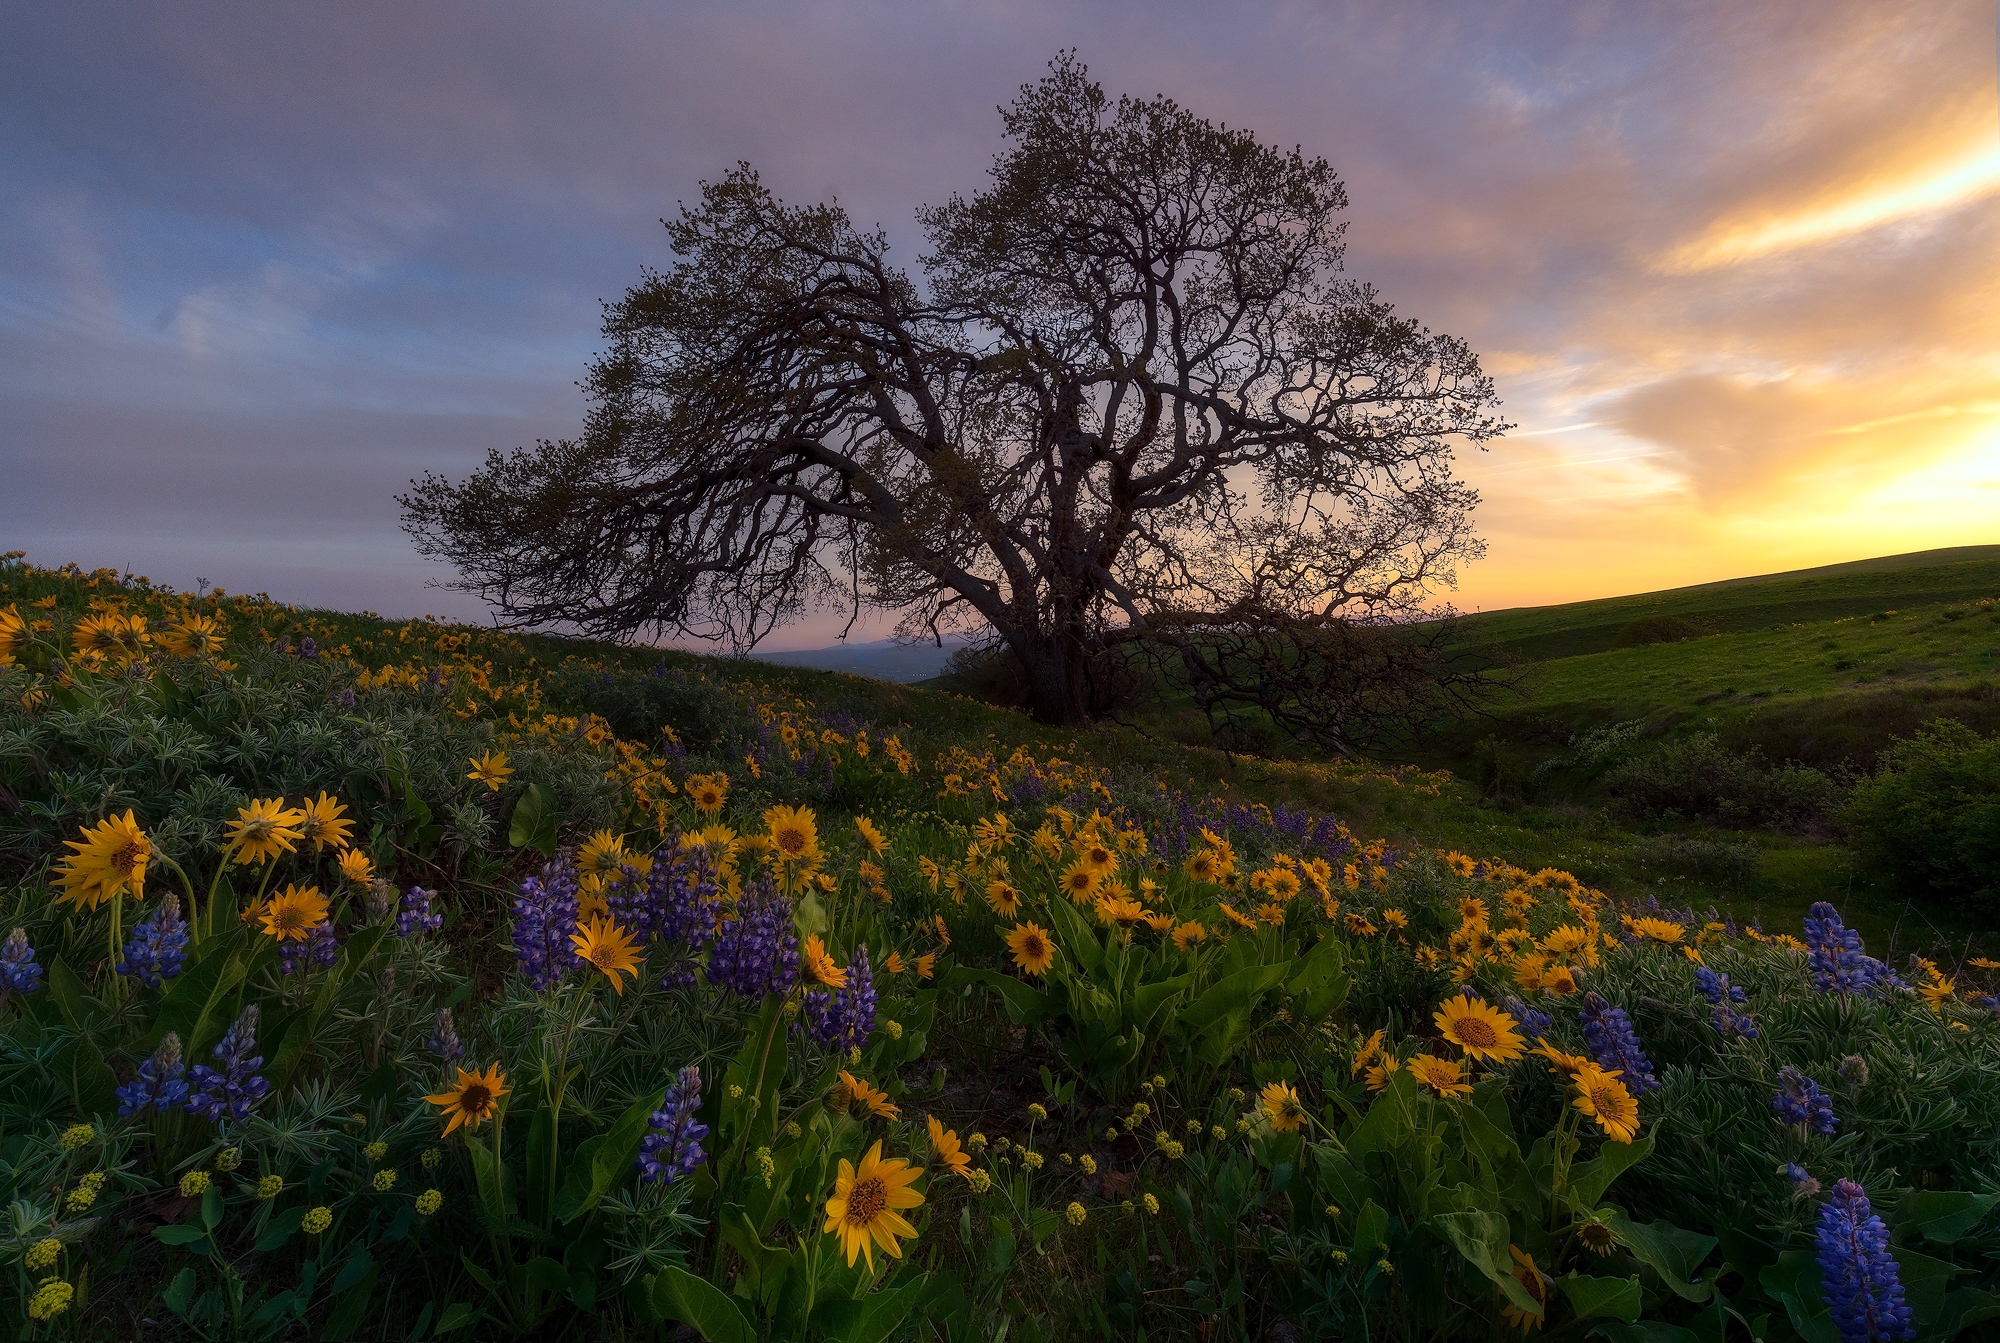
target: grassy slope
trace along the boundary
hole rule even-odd
[[[1552,660],[1534,666],[1523,700],[1434,740],[1414,760],[1432,773],[1237,757],[1175,739],[1149,723],[1141,730],[1108,724],[1085,732],[1058,731],[962,696],[831,672],[546,636],[478,640],[499,673],[535,662],[548,669],[572,656],[638,670],[663,661],[886,724],[900,724],[915,750],[1027,748],[1084,759],[1186,790],[1333,812],[1362,835],[1507,859],[1529,868],[1560,867],[1621,897],[1657,893],[1663,901],[1762,915],[1772,927],[1793,927],[1812,899],[1833,898],[1879,949],[1894,935],[1902,946],[1922,948],[1974,931],[1948,912],[1912,910],[1848,870],[1837,847],[1794,836],[1758,835],[1763,864],[1750,880],[1717,879],[1663,858],[1656,838],[1615,824],[1597,808],[1562,801],[1494,806],[1468,781],[1467,754],[1481,736],[1498,736],[1527,759],[1558,749],[1550,724],[1560,719],[1581,726],[1645,717],[1667,730],[1690,730],[1712,716],[1727,726],[1793,721],[1784,715],[1816,712],[1842,695],[1893,695],[1907,712],[1949,695],[1991,709],[2000,703],[1990,677],[2000,630],[1984,613],[1955,622],[1900,608],[1894,621],[1843,620]],[[315,633],[323,648],[345,644],[368,666],[402,659],[397,623],[362,614],[300,610],[276,615],[262,635]],[[1895,600],[1909,603],[1940,591],[1959,592],[1989,574],[1997,580],[1974,597],[2000,592],[2000,561],[1988,561],[1968,579],[1959,565],[1868,574],[1843,598],[1883,610],[1882,580],[1896,582]],[[1565,628],[1545,610],[1506,613],[1505,637],[1546,637]],[[1748,582],[1682,591],[1721,593],[1733,610],[1771,607]],[[1649,601],[1647,597],[1553,609],[1593,627],[1604,608]],[[1850,655],[1858,665],[1837,672],[1831,664]],[[1742,835],[1706,836],[1735,843]]]

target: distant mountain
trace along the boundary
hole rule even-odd
[[[904,644],[891,640],[846,644],[816,649],[752,653],[755,659],[787,666],[800,666],[859,675],[899,683],[911,683],[939,676],[950,656],[968,641],[962,638],[947,637],[942,648],[930,643]]]

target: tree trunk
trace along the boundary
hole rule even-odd
[[[1080,726],[1090,721],[1081,651],[1059,642],[1055,647],[1039,648],[1026,662],[1030,694],[1030,709],[1037,721],[1051,726]]]

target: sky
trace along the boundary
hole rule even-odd
[[[1072,47],[1113,94],[1168,94],[1199,113],[1328,159],[1349,185],[1348,270],[1430,327],[1467,338],[1493,374],[1514,432],[1462,462],[1490,550],[1446,597],[1464,611],[1573,600],[1942,546],[2000,542],[2000,134],[1994,0],[1757,0],[1753,3],[1149,3],[522,3],[517,0],[139,5],[78,2],[0,9],[0,549],[339,608],[485,618],[402,534],[394,493],[425,470],[463,475],[487,453],[577,432],[603,302],[672,259],[659,220],[741,159],[790,202],[837,198],[915,268],[917,206],[978,187],[1000,139],[996,108]],[[834,614],[782,632],[769,647],[825,645],[843,622]]]

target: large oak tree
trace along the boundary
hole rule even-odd
[[[1208,710],[1252,705],[1292,730],[1345,746],[1367,709],[1371,677],[1433,677],[1439,661],[1390,633],[1482,549],[1470,526],[1476,495],[1453,475],[1453,452],[1502,433],[1491,382],[1466,344],[1396,315],[1371,287],[1342,276],[1344,187],[1327,164],[1200,118],[1167,99],[1111,101],[1071,56],[1002,112],[1005,141],[985,190],[919,212],[928,247],[916,276],[892,263],[884,234],[857,229],[838,204],[788,207],[741,164],[666,225],[676,261],[606,307],[607,350],[588,370],[590,407],[581,437],[500,455],[460,483],[428,475],[401,499],[414,538],[516,625],[563,625],[613,637],[678,631],[746,646],[819,605],[898,612],[905,635],[974,631],[1003,647],[1038,718],[1066,724],[1090,717],[1135,652],[1170,661]]]

